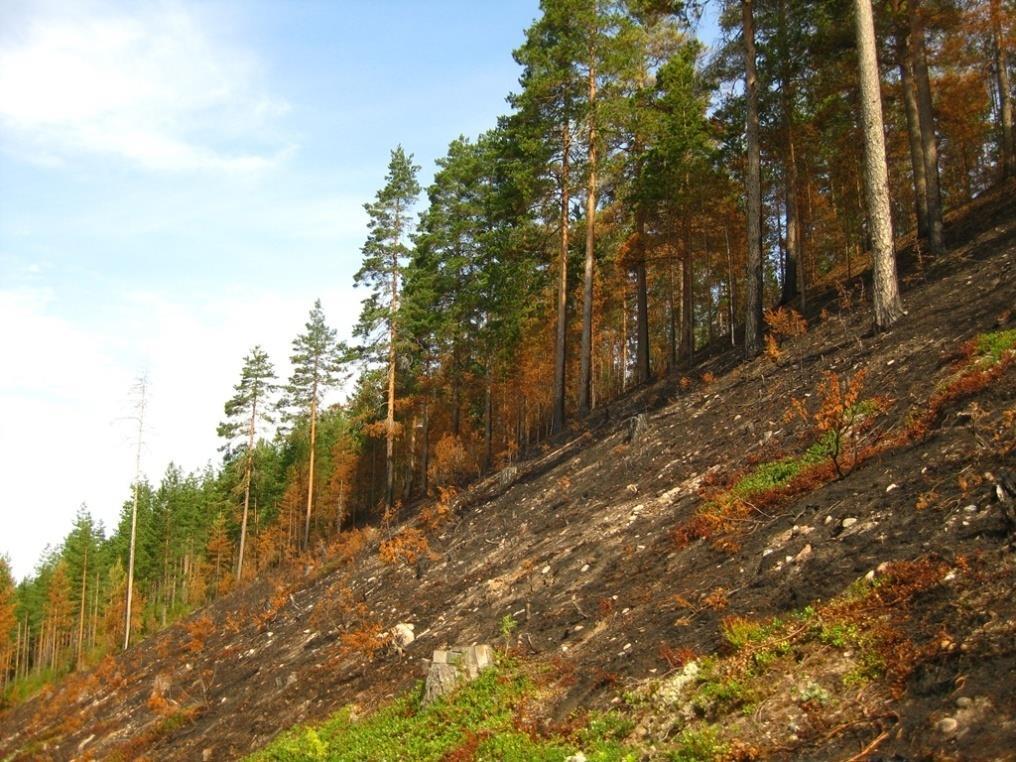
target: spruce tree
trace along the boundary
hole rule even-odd
[[[246,441],[243,451],[244,464],[243,487],[243,503],[236,573],[237,582],[242,578],[248,522],[256,429],[259,421],[271,423],[272,419],[268,412],[268,398],[274,391],[275,372],[267,354],[260,346],[254,346],[244,360],[240,381],[234,387],[234,396],[225,403],[224,410],[227,419],[218,426],[218,435],[226,440],[226,448],[238,437],[245,437]]]
[[[390,508],[394,501],[394,441],[397,433],[395,418],[396,367],[399,353],[400,327],[399,309],[400,289],[404,266],[409,254],[407,242],[410,231],[410,212],[421,190],[416,176],[420,168],[412,163],[412,155],[407,155],[400,145],[392,150],[384,187],[378,191],[374,201],[363,205],[369,216],[367,239],[362,248],[363,262],[355,277],[355,285],[370,288],[370,294],[363,300],[360,319],[354,334],[363,342],[360,348],[361,357],[369,363],[385,363],[387,370],[387,407],[385,423],[386,458],[385,505]]]
[[[280,405],[287,410],[287,417],[291,420],[304,416],[308,418],[309,432],[308,482],[303,540],[304,549],[308,548],[313,502],[315,453],[317,424],[322,396],[329,389],[340,383],[342,369],[347,359],[348,352],[344,344],[337,340],[336,331],[327,325],[320,301],[316,300],[305,325],[305,332],[297,336],[292,343],[293,353],[290,358],[293,370],[285,389],[285,396]]]

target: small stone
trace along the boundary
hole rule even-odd
[[[972,513],[977,511],[977,507],[975,504],[966,505],[963,509],[964,512]]]
[[[551,570],[551,568],[549,565],[545,565],[541,570],[541,574],[547,575]]]
[[[623,648],[624,651],[630,650],[632,648],[632,644],[630,643],[626,643]]]
[[[895,483],[891,483],[886,489],[886,493],[888,493],[899,488],[899,485]]]
[[[833,522],[833,518],[831,515],[827,515],[824,521],[824,524],[827,525]]]
[[[213,757],[213,752],[212,748],[205,748],[202,752],[202,762],[209,762]]]
[[[579,752],[566,758],[564,762],[587,762],[587,757],[581,752]]]
[[[950,717],[946,717],[938,721],[936,725],[937,730],[941,733],[948,735],[954,734],[958,727],[958,721],[954,718]]]
[[[849,528],[857,523],[857,519],[853,517],[847,517],[842,520],[841,525],[842,528],[845,529]]]
[[[392,628],[391,633],[392,638],[399,646],[404,648],[409,645],[415,640],[415,636],[414,632],[415,628],[414,624],[402,622],[397,624]]]
[[[969,707],[973,704],[973,700],[970,697],[962,696],[956,699],[956,705],[961,708],[965,708]]]
[[[626,486],[626,491],[633,495],[638,494],[639,489],[637,484],[631,483]]]
[[[580,571],[581,573],[585,573],[589,570],[590,566],[589,564],[585,564],[581,567]]]
[[[795,562],[799,564],[805,562],[813,553],[812,545],[808,542],[794,558]]]

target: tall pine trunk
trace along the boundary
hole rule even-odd
[[[1005,37],[1002,26],[1001,0],[990,0],[990,9],[996,86],[999,94],[999,117],[1001,132],[1001,163],[1003,177],[1008,178],[1016,174],[1016,138],[1014,138],[1014,117],[1008,67],[1008,58]]]
[[[583,293],[583,311],[580,365],[579,416],[586,416],[591,410],[593,306],[593,295],[595,256],[595,228],[597,181],[597,157],[595,113],[596,93],[596,69],[591,65],[588,74],[589,121],[588,128],[588,157],[589,171],[586,204],[586,230]]]
[[[904,313],[899,294],[891,223],[887,168],[886,164],[880,86],[872,12],[870,0],[854,0],[856,29],[858,48],[862,119],[865,151],[865,184],[868,212],[869,229],[872,241],[874,309],[876,327],[887,330]]]
[[[557,433],[563,428],[565,420],[565,380],[567,317],[567,265],[569,245],[569,170],[570,136],[569,125],[566,118],[562,130],[561,203],[561,231],[555,356],[554,397],[551,425],[551,433]]]
[[[315,468],[316,430],[317,409],[318,405],[317,396],[317,385],[315,381],[312,393],[310,412],[310,447],[308,473],[308,486],[306,503],[305,524],[303,536],[303,550],[309,550],[309,535],[312,511]]]
[[[932,96],[926,54],[925,35],[917,0],[908,0],[908,11],[910,30],[908,51],[914,75],[922,150],[924,161],[927,192],[928,224],[928,248],[933,255],[941,254],[944,250],[942,205],[939,176],[937,141],[935,132]]]
[[[253,452],[257,403],[255,398],[252,403],[251,414],[248,425],[248,445],[244,479],[244,496],[243,505],[236,577],[238,582],[242,579],[244,556],[246,541],[252,470]]]
[[[645,214],[641,204],[636,212],[636,230],[637,260],[635,265],[636,283],[636,353],[637,379],[639,386],[648,383],[651,373],[650,358],[648,308],[647,275],[645,236]]]
[[[757,355],[762,351],[763,271],[761,231],[761,163],[759,133],[759,110],[752,0],[742,0],[742,28],[745,50],[746,134],[747,153],[746,164],[747,252],[747,272],[745,316],[745,353],[749,358]]]

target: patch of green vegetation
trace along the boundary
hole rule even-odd
[[[782,633],[785,628],[784,622],[779,618],[774,618],[767,622],[753,622],[749,620],[734,617],[724,621],[722,627],[724,638],[738,651],[748,646],[761,644]]]
[[[822,624],[819,629],[818,638],[823,644],[842,649],[856,647],[861,644],[862,634],[856,624],[835,623]]]
[[[759,464],[749,473],[738,481],[730,490],[735,496],[746,499],[758,494],[787,485],[800,473],[808,467],[823,463],[837,454],[837,442],[836,431],[827,431],[799,456],[790,456]],[[865,399],[856,403],[845,413],[844,419],[855,423],[869,416],[878,413],[882,408],[876,399]]]
[[[862,646],[862,650],[857,655],[858,661],[855,667],[843,676],[843,684],[848,687],[857,687],[865,685],[881,677],[885,672],[885,664],[881,656],[873,650]]]
[[[54,685],[68,673],[68,669],[44,669],[37,673],[32,673],[11,683],[4,692],[0,694],[0,711],[10,706],[22,703],[33,697],[40,691],[48,686]]]
[[[717,680],[711,680],[701,683],[696,693],[692,699],[692,705],[702,716],[717,716],[737,710],[751,711],[758,699],[757,691],[746,681],[732,678]]]
[[[993,365],[998,363],[1006,352],[1016,349],[1016,329],[1010,329],[981,334],[976,337],[976,353],[982,357],[986,365]]]
[[[713,762],[723,757],[728,749],[728,745],[721,741],[718,729],[713,726],[707,726],[699,728],[687,728],[679,735],[677,748],[671,752],[670,757],[671,762]]]
[[[581,748],[591,762],[634,762],[639,756],[623,746],[622,742],[634,725],[619,713],[593,714],[576,737],[536,737],[519,731],[515,722],[517,709],[537,694],[538,688],[516,663],[503,659],[496,669],[488,670],[453,694],[426,705],[422,704],[422,685],[367,717],[353,720],[347,708],[319,726],[297,728],[276,740],[271,746],[249,757],[250,762],[294,762],[308,760],[339,762],[367,759],[388,762],[441,760],[458,749],[468,749],[476,760],[532,762],[561,762]]]

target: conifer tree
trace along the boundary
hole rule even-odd
[[[0,555],[0,693],[4,690],[12,674],[14,663],[16,646],[20,645],[14,638],[16,615],[16,607],[15,588],[9,560],[6,555]]]
[[[404,265],[409,253],[407,242],[411,226],[411,210],[420,192],[416,176],[420,168],[412,163],[412,155],[407,155],[401,145],[392,150],[384,187],[378,191],[373,202],[363,205],[369,216],[367,239],[362,248],[363,262],[355,277],[355,285],[370,288],[370,294],[363,300],[361,314],[354,333],[362,340],[361,355],[368,362],[385,364],[387,371],[387,406],[385,423],[386,459],[385,505],[391,507],[394,501],[394,443],[397,432],[395,417],[397,363],[400,337],[399,298]]]
[[[887,329],[904,313],[899,295],[891,221],[887,171],[885,156],[883,122],[873,17],[870,0],[854,0],[855,22],[857,32],[862,114],[865,148],[865,185],[868,209],[868,218],[873,250],[875,324],[880,329]]]
[[[761,162],[759,105],[753,0],[741,0],[742,32],[744,45],[746,110],[746,169],[745,184],[747,231],[747,284],[745,324],[745,353],[749,358],[758,355],[762,349],[763,277],[762,244]]]
[[[322,396],[329,389],[341,383],[340,373],[346,361],[348,352],[344,344],[337,340],[335,330],[327,325],[320,300],[316,300],[305,325],[305,332],[297,336],[292,343],[293,353],[290,358],[293,370],[285,389],[285,395],[280,405],[288,410],[289,419],[307,415],[309,430],[308,484],[303,539],[303,549],[309,548],[309,537],[313,503],[317,426]]]
[[[558,251],[553,396],[551,431],[560,431],[565,423],[568,292],[568,261],[570,250],[572,175],[572,159],[575,125],[579,118],[583,84],[576,75],[575,64],[579,54],[573,16],[579,4],[575,0],[541,0],[542,15],[526,32],[526,41],[514,54],[516,62],[523,66],[522,91],[510,98],[518,113],[514,122],[516,137],[526,146],[525,154],[534,167],[533,174],[542,180],[542,186],[552,185],[556,191],[557,203]],[[548,222],[554,218],[548,209]]]
[[[243,450],[244,465],[243,486],[243,503],[236,572],[237,582],[242,578],[247,531],[255,446],[256,428],[259,421],[271,423],[272,419],[268,412],[268,397],[274,390],[275,373],[267,353],[259,346],[254,346],[244,359],[240,380],[234,388],[235,395],[225,403],[224,410],[227,419],[218,426],[218,435],[226,440],[226,447],[239,436],[246,436],[246,444]]]

